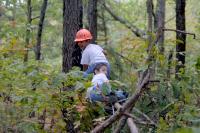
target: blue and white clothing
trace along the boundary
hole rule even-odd
[[[110,65],[106,58],[106,57],[103,52],[103,50],[99,45],[93,44],[88,44],[86,48],[83,50],[82,54],[81,63],[82,65],[86,64],[88,65],[88,69],[84,72],[84,77],[87,77],[87,75],[94,72],[94,68],[100,63],[105,63],[107,66],[107,76],[110,80]]]

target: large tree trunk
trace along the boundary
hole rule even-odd
[[[75,47],[76,45],[74,41],[76,32],[82,27],[82,1],[80,0],[63,0],[63,46],[62,50],[63,58],[62,68],[63,72],[68,72],[72,67],[73,66],[73,62],[77,62],[74,60],[79,59],[79,61],[81,57],[81,53],[79,48],[77,46],[75,50]],[[76,52],[76,49],[79,49],[78,52]]]
[[[28,60],[28,46],[30,42],[30,38],[31,30],[30,30],[32,19],[31,20],[32,15],[32,11],[31,0],[27,0],[27,25],[26,29],[27,27],[26,32],[26,36],[25,51],[24,58],[24,62],[27,62]]]
[[[37,41],[35,51],[35,56],[36,60],[40,60],[41,54],[41,43],[42,33],[44,20],[47,6],[48,0],[44,0],[41,8],[40,18],[38,26]]]
[[[164,0],[157,0],[156,15],[155,20],[156,18],[155,23],[155,29],[157,30],[161,28],[163,29],[165,26],[165,9],[166,1]],[[161,30],[161,35],[159,39],[158,40],[158,45],[159,51],[162,55],[164,52],[164,32],[165,31]]]
[[[184,72],[185,57],[186,43],[186,34],[180,32],[176,32],[176,56],[177,60],[176,71],[176,78],[180,77],[178,75],[178,74],[180,71]],[[176,0],[176,30],[184,31],[186,30],[185,23],[185,11],[186,1],[184,0]]]
[[[88,15],[89,29],[93,37],[92,42],[95,42],[97,38],[97,1],[99,0],[89,0],[88,5]]]

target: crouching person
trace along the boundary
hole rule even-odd
[[[82,54],[81,63],[83,66],[83,70],[85,71],[83,76],[86,77],[87,77],[87,75],[94,72],[94,67],[95,69],[96,65],[103,63],[106,64],[107,68],[107,72],[106,75],[110,80],[110,65],[104,53],[106,52],[100,47],[101,46],[95,44],[91,44],[92,36],[89,30],[85,29],[80,29],[76,34],[75,41],[82,50]]]
[[[123,94],[126,94],[122,91],[112,91],[110,86],[109,81],[106,75],[107,73],[107,64],[101,63],[100,63],[96,65],[94,69],[94,75],[92,81],[92,87],[88,88],[87,92],[87,96],[86,97],[92,102],[97,102],[97,101],[101,102],[110,103],[114,103],[118,101],[119,100],[128,98],[126,97],[128,96]]]

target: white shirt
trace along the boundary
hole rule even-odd
[[[103,84],[103,83],[108,81],[108,79],[104,73],[100,73],[95,75],[94,75],[92,80],[92,84],[93,86],[91,87],[90,87],[87,89],[86,98],[90,99],[90,94],[93,89],[93,87],[94,86],[98,86],[96,85],[98,84],[99,85]]]
[[[94,75],[92,80],[92,84],[96,86],[97,84],[101,85],[99,84],[103,84],[103,83],[108,81],[108,79],[104,73],[100,73],[95,75]]]
[[[93,44],[89,44],[83,51],[81,60],[81,64],[85,64],[90,65],[100,62],[103,62],[108,63],[108,62],[103,52],[103,50],[99,45]]]

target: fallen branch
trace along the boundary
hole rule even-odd
[[[132,120],[137,117],[130,117],[127,119],[127,123],[129,127],[131,133],[138,133],[138,129],[134,122],[134,120]],[[122,106],[118,103],[115,103],[115,107],[118,109],[122,108],[120,107]],[[124,112],[127,114],[131,115],[131,114]],[[132,119],[132,118],[133,118],[133,119]]]
[[[185,34],[193,35],[193,39],[196,39],[196,34],[195,33],[187,32],[180,30],[171,29],[163,28],[163,31],[173,31]]]
[[[148,121],[153,125],[156,126],[155,122],[152,120],[145,114],[138,109],[136,108],[134,108],[132,109],[141,115]]]
[[[91,132],[94,133],[103,132],[105,129],[107,127],[113,123],[115,121],[120,118],[123,114],[128,108],[132,108],[134,107],[136,102],[137,102],[139,98],[142,94],[145,89],[145,86],[148,81],[150,76],[149,72],[147,72],[142,81],[141,84],[138,85],[137,89],[135,94],[130,97],[130,99],[125,102],[123,106],[118,109],[115,113],[116,114],[114,114],[100,125],[94,128]]]
[[[125,125],[126,121],[128,117],[126,116],[122,116],[119,121],[116,127],[116,128],[113,133],[120,133],[120,132],[123,128]]]
[[[157,125],[154,123],[144,121],[129,113],[125,113],[123,114],[130,118],[134,118],[133,119],[136,124],[146,125],[155,127]]]
[[[128,118],[127,121],[127,123],[129,127],[131,133],[138,133],[138,129],[135,124],[131,118]]]

